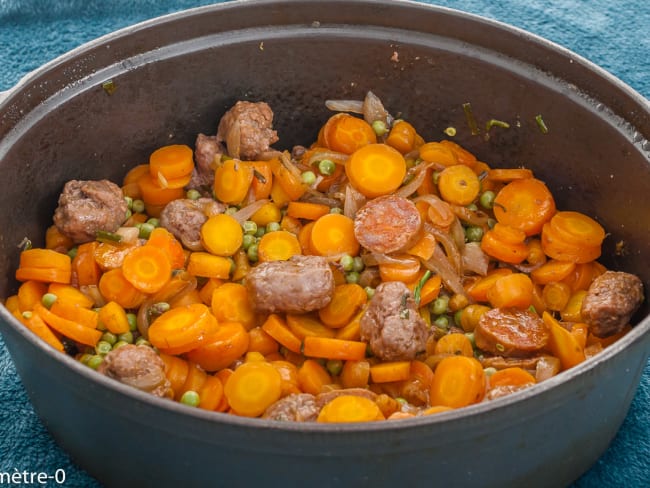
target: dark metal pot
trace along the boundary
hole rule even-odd
[[[6,296],[16,291],[17,244],[26,236],[41,243],[64,181],[75,178],[122,178],[127,168],[144,161],[153,148],[172,142],[192,144],[198,132],[214,133],[218,118],[238,99],[265,100],[274,108],[281,147],[311,141],[327,116],[324,101],[329,98],[359,98],[372,89],[394,113],[398,111],[432,140],[441,138],[444,127],[457,127],[457,141],[494,166],[527,165],[554,190],[559,208],[580,210],[597,218],[612,233],[606,240],[603,262],[610,267],[636,273],[650,285],[650,242],[648,230],[650,169],[650,109],[646,100],[612,77],[576,55],[522,31],[459,12],[401,1],[281,1],[230,2],[172,15],[117,32],[77,49],[26,77],[0,104],[0,230],[0,267],[6,279],[0,285],[0,295]],[[149,396],[98,375],[72,359],[47,348],[1,308],[1,331],[38,414],[59,443],[87,471],[109,486],[249,486],[258,483],[340,486],[386,485],[503,486],[562,486],[577,478],[603,453],[625,417],[648,356],[650,322],[647,301],[632,332],[600,355],[535,387],[498,400],[443,414],[394,422],[353,425],[288,424],[203,412]],[[482,133],[471,135],[462,107],[469,101]],[[511,121],[511,128],[484,130],[484,122],[492,118]],[[534,119],[540,113],[550,131],[543,135]],[[117,90],[110,96],[101,85],[110,79]],[[624,252],[614,252],[618,242],[624,243]]]

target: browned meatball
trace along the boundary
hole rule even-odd
[[[375,293],[361,319],[360,324],[361,339],[368,342],[375,356],[383,360],[412,360],[417,353],[424,350],[428,333],[426,324],[418,312],[415,302],[410,291],[404,283],[395,281],[396,282],[384,282],[376,288]]]
[[[203,249],[200,232],[202,226],[208,218],[208,215],[214,215],[225,211],[227,206],[210,198],[200,198],[196,200],[185,199],[174,200],[166,205],[162,211],[160,217],[160,225],[170,231],[175,237],[181,241],[186,248],[195,251],[199,251]]]
[[[589,326],[591,331],[595,336],[603,338],[613,335],[621,331],[630,321],[631,317],[641,304],[644,298],[643,293],[643,284],[637,276],[624,272],[607,271],[593,281],[583,301],[581,312],[582,317]]]
[[[394,195],[386,195],[367,202],[357,213],[354,220],[354,232],[357,239],[363,247],[373,252],[385,254],[407,250],[415,244],[420,236],[422,225],[421,216],[414,203],[406,198]]]
[[[311,422],[317,419],[320,409],[316,404],[316,399],[314,395],[306,393],[298,393],[289,395],[277,401],[268,407],[262,416],[263,418],[281,421]]]
[[[334,292],[334,278],[333,273],[326,259],[316,256],[310,256],[296,255],[286,261],[272,261],[261,263],[250,270],[246,277],[246,286],[252,303],[258,311],[268,313],[280,312],[295,313],[302,313],[320,309],[330,302]]]
[[[538,315],[530,311],[513,308],[495,308],[482,315],[474,332],[475,341],[478,348],[489,353],[506,357],[520,357],[531,356],[545,347],[548,341],[549,335],[548,327]]]
[[[171,385],[165,374],[165,367],[163,361],[153,349],[145,345],[137,346],[129,344],[108,352],[98,369],[99,372],[120,382],[160,397],[172,397]]]
[[[61,233],[67,236],[76,243],[82,243],[95,240],[98,231],[105,231],[112,232],[118,229],[125,220],[128,207],[120,187],[108,180],[89,181],[71,180],[66,183],[58,201],[58,206],[55,211],[53,219],[55,225]]]
[[[263,153],[269,150],[270,145],[278,141],[277,132],[272,129],[273,113],[268,104],[264,102],[258,102],[238,101],[220,120],[217,133],[217,141],[226,144],[230,156],[246,160],[253,160]]]
[[[337,397],[347,395],[357,396],[369,399],[375,401],[378,397],[377,393],[365,388],[348,388],[344,389],[336,389],[321,393],[316,396],[316,404],[319,410]]]
[[[217,136],[209,136],[199,133],[196,139],[194,153],[195,165],[188,188],[197,190],[207,196],[210,194],[214,181],[215,167],[215,163],[218,163],[223,153],[225,153],[225,148],[217,140]]]

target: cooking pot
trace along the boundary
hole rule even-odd
[[[328,114],[325,99],[360,99],[371,89],[394,114],[408,118],[427,140],[442,139],[445,127],[457,128],[455,140],[495,167],[529,166],[553,190],[558,208],[579,210],[598,219],[610,233],[605,242],[602,262],[609,267],[638,274],[647,286],[650,282],[647,188],[650,182],[650,110],[647,101],[617,80],[576,55],[522,31],[456,11],[401,1],[257,1],[220,4],[171,15],[120,31],[83,46],[26,77],[0,104],[0,209],[0,267],[7,278],[0,283],[0,297],[15,293],[19,243],[26,237],[41,243],[63,185],[68,179],[121,179],[127,169],[146,160],[152,150],[170,142],[192,144],[197,132],[214,133],[218,119],[236,100],[265,100],[274,109],[280,149],[312,141]],[[604,451],[624,419],[648,357],[650,319],[646,300],[630,333],[597,356],[534,387],[500,399],[441,414],[392,422],[340,425],[282,423],[201,411],[144,394],[100,375],[67,356],[48,348],[0,307],[0,329],[35,408],[54,437],[79,465],[108,486],[248,486],[258,483],[345,486],[383,485],[508,486],[562,486],[579,477]],[[488,119],[510,121],[510,129],[483,130]],[[468,126],[467,103],[480,126],[476,132]]]

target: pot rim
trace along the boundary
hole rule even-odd
[[[354,424],[330,424],[279,422],[265,419],[241,417],[189,408],[179,403],[156,397],[133,388],[100,374],[67,355],[63,356],[25,328],[2,304],[0,310],[2,328],[6,323],[25,340],[53,359],[59,361],[75,373],[119,395],[124,395],[153,407],[203,420],[246,427],[298,432],[308,434],[312,432],[366,432],[391,430],[463,420],[486,414],[494,410],[511,406],[542,395],[558,386],[586,375],[625,351],[628,346],[641,341],[650,344],[650,315],[643,318],[622,338],[595,356],[539,384],[497,399],[434,415],[404,419],[399,422],[373,422]],[[25,75],[10,89],[0,93],[0,114],[22,90],[28,89],[42,76],[57,67],[89,53],[93,50],[126,36],[165,24],[178,21],[204,13],[245,7],[253,8],[304,3],[304,0],[234,0],[228,2],[192,8],[152,18],[114,31],[87,42],[55,58]],[[379,4],[410,8],[415,12],[419,10],[433,11],[464,19],[509,33],[566,58],[572,63],[590,71],[596,76],[630,98],[639,108],[643,115],[650,120],[650,101],[626,83],[589,60],[558,44],[528,31],[496,20],[450,8],[406,0],[333,0],[329,1],[315,0],[322,3],[346,5],[355,4],[374,6]],[[83,80],[94,72],[82,73],[68,84]],[[45,98],[55,97],[65,87],[56,87]],[[650,149],[647,153],[650,162]],[[545,406],[540,402],[540,409]]]

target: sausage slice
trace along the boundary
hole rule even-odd
[[[394,195],[386,195],[369,201],[357,212],[354,222],[354,234],[361,245],[372,252],[385,254],[407,250],[415,244],[420,236],[422,225],[421,216],[414,203],[409,199]]]
[[[539,316],[531,311],[512,308],[495,308],[483,314],[474,332],[475,341],[478,348],[490,353],[506,357],[524,357],[532,355],[545,347],[549,338],[549,329]]]

